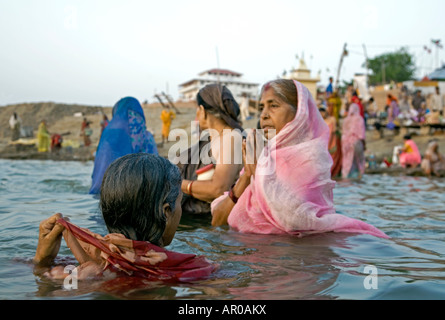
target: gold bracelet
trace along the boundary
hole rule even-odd
[[[189,193],[189,196],[191,192],[190,192],[192,181],[190,181],[187,186],[186,191],[188,195]]]
[[[193,180],[190,184],[190,188],[189,189],[190,193],[189,193],[191,197],[194,197],[192,191],[192,186],[194,182]]]

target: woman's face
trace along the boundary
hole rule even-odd
[[[260,120],[260,125],[263,130],[265,135],[267,139],[273,138],[273,131],[274,129],[277,135],[284,127],[284,126],[295,118],[296,112],[295,108],[289,104],[279,99],[275,94],[274,89],[268,88],[262,95],[260,102],[259,107],[261,111]]]
[[[168,246],[172,241],[176,232],[178,226],[181,219],[182,213],[182,209],[181,205],[183,194],[181,191],[175,203],[175,209],[173,213],[171,210],[167,210],[168,212],[163,211],[167,216],[167,220],[166,227],[164,233],[162,237],[162,242],[164,246]]]
[[[322,114],[323,119],[327,119],[329,116],[329,115],[328,111],[324,110],[320,110],[321,116]]]

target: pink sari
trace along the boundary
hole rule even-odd
[[[316,105],[307,88],[300,83],[295,81],[299,101],[296,117],[283,128],[267,145],[259,158],[255,175],[231,212],[228,219],[229,226],[237,231],[245,233],[270,234],[290,234],[302,237],[306,235],[333,231],[338,232],[365,233],[380,237],[387,238],[385,234],[376,228],[364,222],[347,217],[336,213],[333,201],[333,189],[336,183],[331,180],[331,167],[333,162],[328,150],[329,129],[318,110]],[[212,207],[222,200],[223,196],[212,202]],[[271,172],[271,167],[276,169]]]
[[[360,109],[358,105],[354,103],[350,105],[347,117],[344,120],[342,127],[342,174],[343,178],[348,178],[355,171],[361,175],[363,175],[365,171],[366,162],[365,160],[363,144],[361,141],[366,139],[366,132],[364,120],[360,114]]]
[[[412,152],[402,152],[399,157],[400,163],[403,168],[408,167],[406,166],[416,167],[421,164],[422,160],[422,158],[418,148],[416,144],[413,140],[406,140],[405,142],[405,146],[409,146],[411,148]]]
[[[59,219],[58,223],[62,224],[65,228],[63,235],[68,246],[80,264],[80,269],[84,265],[91,263],[99,266],[99,272],[103,273],[106,269],[118,274],[143,278],[151,280],[167,280],[186,281],[206,277],[212,273],[215,267],[202,256],[196,256],[192,254],[185,254],[169,251],[144,241],[136,241],[128,239],[121,234],[109,234],[103,237],[86,229],[80,228],[63,219]]]

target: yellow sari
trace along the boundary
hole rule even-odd
[[[171,124],[173,119],[175,119],[176,115],[173,111],[168,111],[164,109],[161,114],[160,118],[163,124],[162,127],[162,135],[164,138],[168,138]]]
[[[39,126],[37,135],[38,145],[38,152],[48,152],[50,149],[50,135],[47,129],[45,122],[41,122]]]
[[[339,96],[338,96],[337,92],[334,92],[328,100],[328,103],[332,103],[333,108],[332,111],[331,115],[335,117],[337,125],[339,124],[340,118],[340,111],[342,106],[342,102]]]

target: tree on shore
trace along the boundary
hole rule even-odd
[[[384,84],[392,81],[397,82],[401,82],[413,79],[416,69],[413,55],[408,52],[407,48],[402,48],[397,51],[388,53],[385,53],[368,60],[368,68],[373,72],[369,76],[370,85]]]

